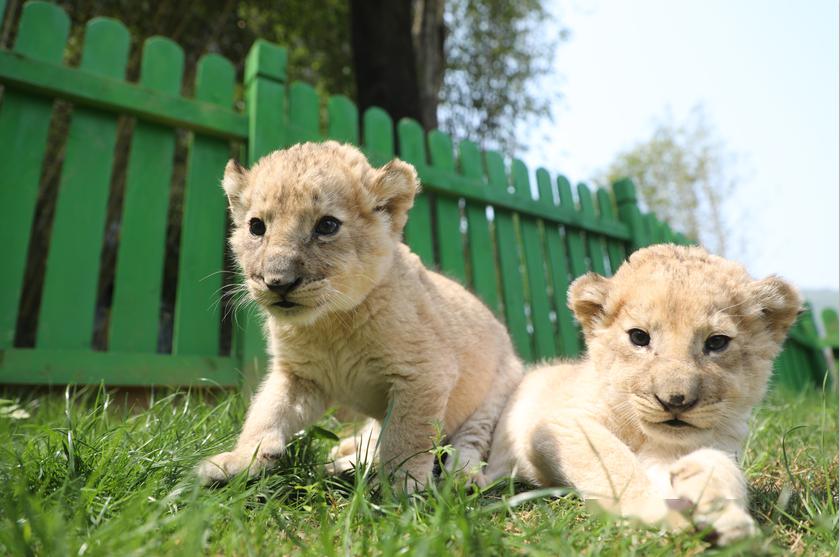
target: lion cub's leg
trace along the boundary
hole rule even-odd
[[[434,456],[431,451],[439,427],[443,422],[450,389],[443,379],[437,381],[429,379],[436,377],[433,372],[427,374],[424,370],[416,370],[412,375],[412,380],[406,379],[392,382],[389,412],[383,421],[379,440],[381,469],[389,476],[393,478],[393,484],[397,490],[410,493],[424,488],[431,479],[433,470]],[[416,378],[425,378],[423,382]]]
[[[341,440],[338,445],[331,450],[330,455],[332,460],[326,467],[327,473],[334,475],[342,474],[355,468],[361,463],[369,464],[374,462],[378,453],[379,437],[382,428],[377,420],[369,418],[358,432]]]
[[[522,376],[522,363],[512,355],[504,360],[494,376],[491,388],[478,408],[459,428],[452,436],[449,442],[455,451],[447,457],[445,467],[450,472],[462,472],[482,486],[486,481],[481,473],[482,461],[487,458],[496,425],[508,399],[515,389]]]
[[[679,498],[688,500],[693,504],[692,517],[697,526],[701,528],[712,527],[717,537],[717,543],[723,545],[738,539],[751,536],[756,532],[756,526],[747,509],[747,495],[745,479],[733,457],[721,451],[709,448],[705,448],[693,452],[681,458],[670,467],[670,475],[671,485],[675,495]]]
[[[546,485],[572,485],[586,500],[593,500],[604,509],[622,516],[632,517],[649,524],[659,523],[668,517],[669,511],[663,496],[658,496],[637,456],[620,440],[596,420],[584,417],[572,412],[554,416],[552,422],[545,422],[535,428],[531,441],[529,458]]]
[[[273,371],[267,376],[250,405],[244,425],[235,448],[231,451],[216,455],[198,464],[197,473],[202,482],[226,481],[229,477],[247,469],[250,476],[254,476],[270,465],[281,455],[290,436],[314,422],[325,411],[326,399],[322,391],[314,383],[280,371]]]

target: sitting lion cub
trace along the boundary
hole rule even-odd
[[[509,474],[539,486],[572,485],[584,496],[617,513],[654,523],[666,520],[673,526],[688,525],[672,508],[692,512],[695,525],[714,528],[719,544],[752,534],[756,527],[748,512],[745,481],[737,462],[751,410],[765,393],[773,361],[802,303],[795,289],[775,276],[754,282],[741,265],[710,255],[701,248],[658,245],[635,252],[611,279],[590,273],[577,279],[569,290],[569,305],[582,326],[588,349],[586,359],[540,368],[527,375],[509,403],[497,427],[485,478],[487,482]]]
[[[203,461],[197,471],[204,482],[220,481],[245,470],[254,476],[278,458],[291,435],[318,420],[330,403],[337,402],[384,423],[379,440],[379,459],[386,472],[396,473],[395,487],[411,491],[424,486],[433,471],[433,456],[429,451],[440,426],[458,455],[447,464],[474,474],[489,449],[493,429],[507,399],[521,378],[522,368],[505,329],[476,297],[454,282],[427,269],[400,239],[418,185],[414,167],[397,159],[375,170],[355,147],[329,142],[300,144],[264,157],[248,171],[232,161],[227,164],[223,181],[233,221],[230,243],[244,276],[248,291],[265,315],[271,368],[252,402],[235,449]]]

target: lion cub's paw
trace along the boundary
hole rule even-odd
[[[454,447],[454,450],[448,454],[444,466],[448,474],[455,475],[465,478],[468,483],[478,483],[479,478],[483,479],[482,471],[484,464],[481,459],[481,454],[475,449],[471,447]],[[483,485],[478,486],[483,488]]]
[[[206,485],[218,482],[225,483],[233,476],[249,468],[252,459],[235,452],[224,452],[216,455],[202,461],[196,468],[196,474],[203,485]],[[255,475],[257,471],[254,466],[249,469],[250,475]]]
[[[693,519],[698,529],[703,530],[711,527],[710,540],[719,546],[727,545],[739,540],[751,537],[758,533],[758,529],[754,520],[745,509],[730,501],[723,509],[709,513],[705,513],[697,511],[693,514]]]

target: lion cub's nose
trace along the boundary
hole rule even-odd
[[[285,296],[300,285],[302,281],[302,277],[298,277],[291,281],[285,281],[281,279],[266,277],[264,281],[269,290],[282,296]]]
[[[665,401],[656,394],[655,397],[665,410],[673,413],[684,412],[690,409],[697,403],[698,399],[694,397],[692,400],[686,401],[685,395],[681,394],[669,394]]]

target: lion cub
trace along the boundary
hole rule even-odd
[[[235,448],[200,463],[198,473],[204,482],[220,481],[246,470],[254,476],[278,459],[291,435],[316,421],[332,402],[340,403],[383,423],[379,444],[379,459],[386,472],[395,474],[395,487],[411,491],[424,486],[433,471],[433,456],[429,451],[440,426],[458,455],[448,465],[474,474],[489,449],[493,427],[523,371],[505,329],[479,300],[455,282],[428,270],[400,239],[418,184],[415,168],[397,159],[376,170],[356,148],[334,142],[301,144],[265,156],[248,171],[231,160],[226,167],[223,182],[234,226],[229,240],[251,297],[264,312],[271,364],[269,372],[252,402]]]
[[[773,361],[802,304],[795,289],[775,276],[754,282],[741,265],[709,254],[701,248],[658,245],[635,252],[611,279],[590,273],[577,279],[569,289],[569,305],[581,324],[588,348],[586,359],[536,369],[526,377],[510,401],[496,429],[485,481],[511,475],[540,486],[570,485],[611,511],[652,523],[667,520],[675,528],[689,525],[675,510],[692,510],[695,525],[714,528],[719,544],[752,534],[756,527],[748,512],[745,480],[737,462],[751,410],[764,397]]]

